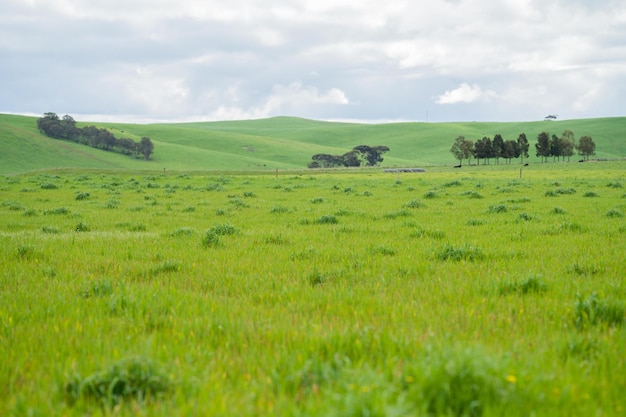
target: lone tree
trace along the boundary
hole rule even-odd
[[[588,136],[582,136],[579,140],[579,142],[576,148],[578,152],[585,160],[589,160],[589,156],[595,155],[595,144],[592,138]]]

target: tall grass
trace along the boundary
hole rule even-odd
[[[624,217],[606,214],[612,210],[624,212],[623,189],[606,184],[624,180],[623,166],[616,164],[577,164],[558,171],[553,165],[526,169],[522,179],[504,167],[450,169],[418,174],[404,174],[399,185],[396,175],[370,171],[300,173],[287,176],[265,175],[70,171],[0,177],[0,307],[0,415],[313,415],[465,415],[469,416],[532,415],[622,415],[626,407],[623,393],[626,371],[624,322],[626,238]],[[579,190],[547,197],[544,192],[557,188]],[[463,193],[477,185],[482,199]],[[59,184],[57,189],[40,188],[42,181]],[[586,190],[597,190],[598,198],[585,197]],[[220,189],[207,190],[207,184],[220,184]],[[87,189],[89,198],[75,198]]]

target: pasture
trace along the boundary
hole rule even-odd
[[[617,416],[626,414],[626,287],[626,167],[623,162],[530,165],[520,174],[520,166],[433,168],[424,173],[385,173],[380,170],[228,173],[64,170],[0,176],[0,415],[223,415],[392,416],[423,415],[486,416]]]

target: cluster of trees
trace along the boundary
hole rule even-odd
[[[106,129],[93,126],[87,126],[82,128],[76,127],[76,122],[71,116],[66,115],[61,118],[55,113],[49,111],[37,120],[37,125],[41,133],[53,138],[69,140],[78,143],[105,150],[117,150],[126,155],[134,155],[137,159],[142,157],[146,160],[149,160],[154,148],[152,141],[147,137],[142,137],[139,143],[129,138],[116,138],[111,132]]]
[[[487,164],[494,158],[498,164],[501,157],[508,163],[514,158],[521,158],[522,164],[529,155],[529,143],[525,133],[521,133],[516,140],[504,140],[500,134],[495,135],[493,139],[485,137],[475,142],[462,136],[456,138],[450,150],[461,165],[465,158],[471,164],[471,159],[475,158],[479,166],[481,158]],[[538,135],[536,146],[536,156],[541,157],[544,162],[550,157],[568,159],[573,155],[575,150],[586,159],[595,154],[595,144],[590,136],[582,136],[576,144],[572,130],[565,130],[561,136],[551,135],[545,131]]]
[[[390,149],[386,146],[374,146],[360,145],[355,147],[350,151],[342,155],[318,154],[312,156],[313,161],[309,163],[308,168],[345,167],[358,167],[362,165],[369,166],[375,166],[379,164],[383,161],[382,155]]]
[[[538,140],[536,144],[536,156],[541,157],[544,162],[548,160],[552,156],[554,161],[561,157],[564,161],[567,156],[568,162],[576,149],[579,155],[583,156],[583,160],[588,160],[591,155],[595,155],[595,144],[592,138],[588,136],[582,136],[577,143],[574,134],[571,130],[565,130],[560,138],[554,134],[550,136],[548,132],[541,132],[538,136]]]
[[[481,158],[487,164],[494,158],[498,164],[500,158],[505,159],[507,163],[511,163],[511,159],[521,157],[522,163],[524,158],[528,158],[529,143],[525,134],[521,133],[517,140],[504,140],[500,134],[495,135],[493,141],[490,137],[485,137],[475,142],[462,136],[457,137],[453,145],[450,150],[459,161],[460,165],[465,158],[471,163],[471,158],[475,158],[479,166]]]

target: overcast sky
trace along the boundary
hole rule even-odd
[[[78,120],[105,121],[172,121],[250,119],[285,115],[327,120],[392,121],[515,121],[540,120],[552,113],[561,119],[626,115],[626,0],[173,0],[0,0],[0,112],[38,115],[48,111],[71,115]]]

